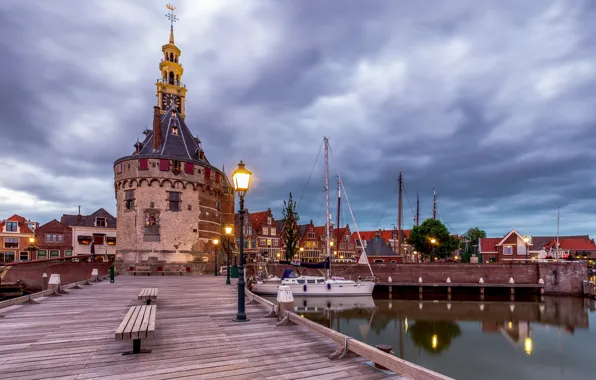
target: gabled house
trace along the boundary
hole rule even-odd
[[[398,255],[391,247],[386,240],[381,237],[382,232],[378,231],[374,237],[366,241],[365,250],[369,263],[401,263],[403,258],[403,257]]]
[[[333,255],[334,261],[339,261],[339,262],[351,260],[355,260],[355,246],[349,226],[347,223],[345,227],[336,228],[332,230],[331,235],[331,242],[334,244],[331,248]],[[323,239],[323,247],[325,243]]]
[[[91,253],[91,245],[93,244],[96,257],[104,257],[105,260],[115,257],[116,245],[116,235],[117,219],[104,209],[100,208],[99,210],[81,219],[76,225],[72,226],[72,244],[75,255],[83,254],[87,255]]]
[[[72,228],[54,219],[51,221],[37,228],[35,232],[37,250],[33,252],[35,256],[32,260],[41,260],[50,258],[67,257],[73,256],[73,251]]]
[[[300,260],[304,262],[318,262],[323,260],[326,255],[325,248],[326,250],[325,244],[323,239],[324,227],[315,227],[311,219],[309,224],[299,226],[300,234],[301,237],[299,247],[299,252]]]
[[[530,258],[530,242],[526,243],[524,240],[524,236],[520,235],[514,228],[502,238],[483,238],[479,239],[479,252],[482,256],[482,260],[486,263],[497,262],[506,262],[512,260]]]
[[[24,261],[31,260],[30,253],[28,249],[30,245],[29,238],[34,237],[34,232],[32,231],[36,228],[37,223],[29,221],[23,217],[16,214],[0,222],[0,263],[5,262]]]

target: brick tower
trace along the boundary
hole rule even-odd
[[[114,162],[114,182],[117,205],[117,233],[116,258],[128,262],[138,262],[154,257],[167,262],[180,262],[205,261],[213,252],[213,239],[220,239],[225,224],[233,225],[234,209],[234,191],[225,173],[212,165],[207,158],[198,137],[194,137],[185,121],[185,100],[187,89],[182,83],[183,68],[180,63],[181,50],[174,44],[173,23],[176,19],[173,13],[174,8],[169,5],[171,25],[169,42],[162,46],[163,57],[159,65],[160,77],[156,83],[158,104],[153,108],[153,129],[143,131],[145,135],[143,142],[137,141],[132,154],[120,158]]]

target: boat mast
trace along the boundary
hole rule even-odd
[[[433,220],[436,220],[437,214],[437,198],[436,191],[433,187]]]
[[[341,198],[340,179],[338,175],[338,188],[337,209],[337,214],[336,235],[336,239],[335,248],[339,253],[340,241],[340,214]]]
[[[330,278],[331,255],[330,244],[330,209],[329,186],[329,171],[328,154],[328,150],[329,141],[327,137],[324,137],[325,153],[325,181],[326,203],[326,215],[325,219],[326,225],[326,235],[325,240],[327,256],[329,261],[329,265],[327,269],[327,278]]]
[[[417,195],[416,212],[416,226],[419,226],[420,208],[419,198],[419,194],[417,191]]]
[[[397,240],[398,248],[397,252],[400,257],[402,254],[402,240],[401,236],[402,224],[402,190],[403,178],[401,169],[400,168],[399,181],[398,206],[398,221]]]

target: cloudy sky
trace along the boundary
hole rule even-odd
[[[420,194],[421,218],[431,217],[433,185],[438,190],[439,216],[455,234],[475,225],[498,237],[515,228],[523,234],[556,234],[556,207],[562,206],[561,233],[595,234],[596,154],[596,9],[594,1],[501,0],[497,1],[458,0],[409,2],[394,0],[235,0],[177,1],[175,36],[185,70],[183,81],[187,86],[187,124],[200,136],[210,162],[230,173],[241,158],[255,174],[255,185],[245,200],[250,211],[271,208],[278,216],[290,190],[300,202],[301,221],[324,222],[323,155],[316,160],[324,134],[331,139],[333,173],[339,170],[360,229],[392,228],[397,214],[397,179],[400,167],[404,174],[404,226],[412,225],[417,190]],[[169,31],[164,0],[42,0],[3,0],[0,4],[0,73],[4,90],[0,94],[0,219],[17,213],[41,223],[76,211],[79,204],[85,214],[102,207],[114,213],[113,161],[132,152],[134,142],[151,123],[162,44],[167,43]],[[344,211],[341,224],[354,222]]]

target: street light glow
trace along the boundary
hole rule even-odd
[[[213,243],[214,245],[218,245],[219,243],[219,239],[213,239]]]
[[[232,176],[235,190],[239,192],[247,192],[249,189],[252,173],[245,168],[245,164],[241,160],[237,169],[233,172]]]
[[[225,226],[224,229],[226,235],[231,235],[233,230],[232,226]]]

